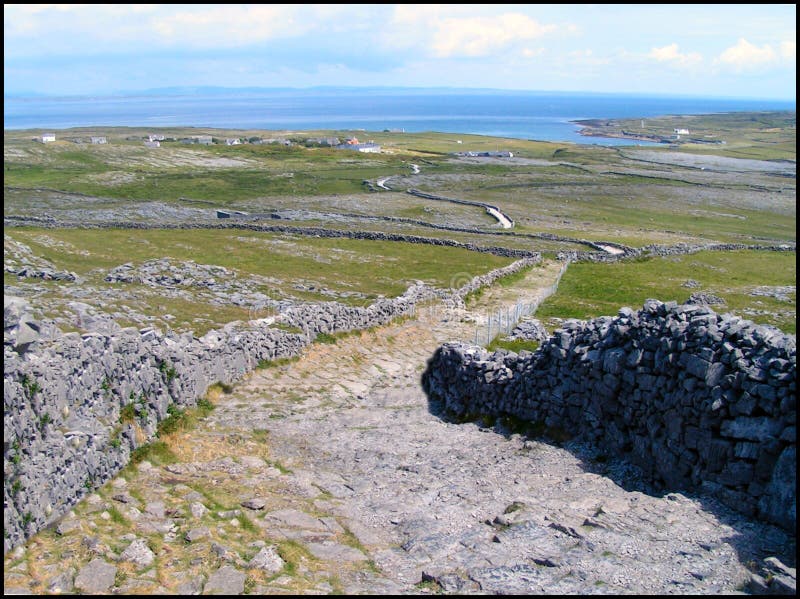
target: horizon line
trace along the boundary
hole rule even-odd
[[[249,86],[237,87],[205,85],[187,85],[131,90],[120,90],[104,93],[78,93],[56,94],[30,91],[11,93],[4,92],[3,98],[22,99],[96,98],[165,95],[176,95],[203,92],[209,93],[252,92],[303,92],[323,91],[333,92],[382,91],[427,92],[515,93],[521,94],[626,96],[709,99],[720,100],[746,100],[784,102],[796,103],[796,97],[768,97],[724,95],[708,95],[685,93],[651,92],[639,92],[625,91],[615,92],[584,90],[544,90],[446,86],[333,86],[281,87]]]

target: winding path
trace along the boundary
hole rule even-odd
[[[408,190],[408,192],[419,197],[423,197],[430,199],[457,203],[476,206],[484,208],[489,215],[496,219],[503,229],[510,229],[514,227],[514,221],[502,213],[498,207],[480,202],[443,197],[416,190]],[[386,182],[394,176],[393,175],[377,179],[376,186],[384,190],[391,191],[391,188],[386,186]],[[419,166],[415,164],[409,164],[412,170],[412,174],[418,174],[421,172]]]
[[[124,576],[115,578],[119,594],[209,593],[223,585],[228,593],[285,594],[407,594],[437,589],[460,594],[648,594],[736,593],[749,576],[745,563],[786,540],[773,527],[747,522],[702,497],[652,495],[626,465],[601,457],[589,446],[568,443],[561,447],[473,423],[457,424],[441,419],[421,388],[420,377],[430,356],[442,342],[471,339],[478,315],[536,297],[553,284],[562,264],[548,261],[511,286],[488,288],[471,310],[420,307],[413,319],[341,338],[334,344],[315,344],[297,361],[257,371],[216,401],[216,409],[192,431],[180,434],[169,443],[178,461],[160,466],[144,462],[125,478],[117,477],[58,527],[65,531],[29,548],[25,567],[5,570],[6,589],[41,587],[87,580],[101,565],[117,563]],[[142,538],[155,550],[151,567],[133,566],[126,548]],[[266,551],[279,571],[268,575],[250,559]],[[129,524],[127,529],[109,528],[112,509]]]

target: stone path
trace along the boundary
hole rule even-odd
[[[585,445],[547,443],[474,423],[456,424],[440,418],[420,387],[420,378],[432,353],[444,341],[470,339],[476,327],[468,311],[419,308],[416,319],[340,338],[335,344],[316,344],[297,361],[257,371],[228,394],[220,395],[210,416],[189,433],[178,434],[168,442],[178,461],[162,465],[144,462],[87,499],[53,531],[47,531],[6,558],[5,593],[24,592],[266,594],[398,594],[444,592],[464,594],[715,594],[741,591],[750,579],[749,562],[774,554],[794,566],[792,540],[775,528],[742,519],[703,497],[652,493],[631,468]],[[560,265],[550,263],[509,288],[499,286],[482,293],[475,314],[528,299],[552,283]]]

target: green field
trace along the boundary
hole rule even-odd
[[[654,135],[673,138],[676,129],[687,130],[689,134],[682,134],[675,141],[684,152],[703,153],[738,158],[765,160],[796,160],[796,112],[781,111],[782,112],[734,113],[711,115],[669,115],[639,119],[614,119],[600,129],[616,133],[627,131],[634,135]]]
[[[74,223],[118,221],[217,224],[216,207],[261,214],[268,224],[408,234],[540,252],[552,259],[561,251],[585,251],[587,246],[575,241],[615,242],[634,247],[688,243],[795,244],[796,238],[795,112],[655,117],[644,121],[649,134],[668,135],[677,127],[715,143],[657,147],[607,147],[442,133],[110,128],[60,130],[55,143],[37,143],[37,131],[4,131],[4,216],[48,216]],[[479,274],[510,262],[490,255],[432,246],[301,237],[230,230],[41,230],[6,227],[6,237],[28,245],[35,256],[83,277],[85,286],[104,293],[103,273],[123,263],[169,258],[173,261],[225,266],[241,277],[257,276],[271,279],[255,288],[269,297],[366,303],[381,295],[396,295],[417,279],[442,287],[456,274]],[[559,292],[541,310],[549,317],[579,317],[616,313],[621,305],[639,306],[646,298],[685,300],[693,290],[682,286],[689,279],[726,300],[726,309],[793,331],[795,303],[753,293],[764,287],[792,287],[796,284],[795,253],[716,252],[609,265],[572,264]],[[152,289],[129,284],[130,298],[108,296],[109,311],[124,316],[126,306],[141,313],[171,312],[173,327],[203,329],[251,315],[242,306],[212,305],[198,296],[158,298]],[[35,296],[66,319],[65,303],[79,299],[80,291],[51,282],[4,276],[7,290]],[[417,198],[406,193],[411,187],[448,197],[496,205],[516,222],[513,230],[503,230],[481,207]],[[365,154],[316,146],[308,138],[353,136],[381,144],[381,154]],[[509,149],[514,158],[462,158],[454,152]],[[183,144],[179,139],[209,134],[219,142],[209,146]],[[160,148],[146,148],[142,142],[150,132],[167,136]],[[228,136],[245,140],[276,139],[279,143],[223,145]],[[641,128],[641,120],[611,121],[608,127]],[[106,145],[88,144],[90,135],[106,135]],[[388,177],[392,191],[379,190],[376,181]],[[529,237],[542,234],[565,237],[562,241]],[[446,230],[450,227],[476,229],[480,233]]]
[[[706,251],[693,254],[605,264],[576,263],[571,265],[562,279],[557,293],[544,302],[537,312],[537,317],[543,320],[571,318],[584,319],[607,315],[615,315],[622,305],[639,310],[647,298],[684,303],[693,292],[706,292],[724,300],[725,304],[711,306],[717,313],[730,312],[758,323],[774,325],[788,333],[796,334],[796,291],[787,292],[787,301],[759,294],[767,288],[796,287],[796,256],[795,252],[738,251],[726,252]],[[550,329],[556,323],[550,321]]]
[[[220,139],[233,135],[244,139],[258,137],[294,140],[293,145],[185,145],[177,141],[164,141],[159,149],[143,147],[144,130],[117,128],[102,131],[109,139],[107,146],[84,143],[95,130],[77,129],[61,131],[57,142],[44,145],[33,141],[36,131],[5,131],[4,161],[5,213],[22,213],[34,207],[54,211],[84,207],[88,197],[95,208],[130,208],[144,202],[230,208],[260,213],[285,208],[414,218],[436,224],[453,224],[491,229],[495,221],[475,207],[425,201],[396,194],[371,193],[365,182],[392,175],[391,187],[401,193],[412,187],[448,196],[496,204],[517,222],[518,232],[549,233],[598,241],[617,240],[633,246],[689,240],[752,243],[796,240],[795,177],[766,173],[704,172],[697,166],[659,163],[660,148],[611,148],[437,133],[405,134],[370,132],[365,135],[382,145],[382,154],[367,154],[303,145],[303,140],[317,136],[366,134],[340,131],[292,132],[224,131],[185,129],[163,130],[170,140],[205,133]],[[793,145],[792,116],[774,117],[774,122],[724,115],[691,118],[707,127],[730,130],[760,148]],[[514,151],[514,159],[468,160],[452,157],[452,151],[503,149]],[[673,117],[662,122],[652,118],[653,126],[665,130],[675,124]],[[423,170],[417,177],[410,172],[413,163]],[[54,194],[61,194],[54,202],[47,199]],[[79,195],[65,199],[63,192]]]
[[[174,297],[162,290],[137,283],[110,283],[103,280],[112,268],[128,263],[138,267],[146,261],[167,258],[175,265],[191,262],[202,265],[222,266],[233,272],[233,278],[245,280],[254,277],[251,288],[273,299],[296,299],[312,301],[339,301],[346,304],[367,305],[379,297],[392,297],[402,294],[410,284],[420,281],[439,288],[450,288],[452,281],[479,275],[511,263],[511,259],[457,248],[394,242],[304,237],[235,230],[96,230],[19,228],[5,230],[7,254],[12,240],[27,245],[38,258],[49,261],[58,270],[73,272],[81,277],[82,282],[73,284],[35,279],[20,279],[10,274],[4,275],[5,286],[37,287],[37,301],[48,306],[53,316],[70,314],[65,305],[78,300],[90,290],[107,304],[109,312],[125,312],[124,306],[129,305],[138,311],[159,315],[158,322],[174,329],[202,332],[233,320],[252,318],[251,306],[220,305],[211,302],[200,287],[171,285],[186,292],[182,297]],[[159,316],[170,313],[174,318],[166,322]]]

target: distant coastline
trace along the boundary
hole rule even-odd
[[[613,121],[601,119],[588,119],[584,120],[571,121],[581,127],[577,134],[588,137],[596,137],[620,139],[635,141],[641,141],[653,143],[669,143],[669,141],[662,136],[645,134],[635,134],[623,131],[617,131],[610,129],[613,125]]]
[[[615,138],[632,142],[665,145],[674,148],[687,146],[697,149],[705,147],[716,147],[723,149],[730,144],[738,148],[753,143],[753,124],[770,131],[779,126],[790,132],[796,125],[796,110],[746,111],[689,115],[681,114],[667,114],[651,117],[583,119],[573,121],[576,126],[580,127],[578,134],[589,138]],[[719,128],[719,117],[725,115],[725,128]],[[791,143],[794,138],[788,137],[780,141],[784,144]]]
[[[17,98],[6,96],[4,104],[4,130],[65,129],[76,127],[201,127],[243,130],[312,130],[379,131],[395,129],[410,132],[436,132],[582,144],[621,145],[657,143],[608,131],[600,132],[578,131],[582,123],[603,119],[644,118],[667,114],[706,114],[718,112],[780,110],[795,108],[791,101],[651,97],[632,95],[465,91],[461,93],[434,89],[426,93],[392,90],[351,90],[273,90],[238,90],[156,95],[53,98],[49,97]]]

